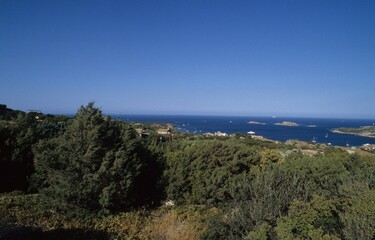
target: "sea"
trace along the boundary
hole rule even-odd
[[[232,116],[198,116],[176,115],[112,115],[113,118],[130,122],[153,123],[169,123],[173,125],[177,131],[198,134],[221,132],[229,134],[238,133],[246,134],[249,132],[253,132],[257,135],[270,139],[284,142],[288,140],[300,140],[312,142],[313,140],[319,143],[336,146],[360,146],[368,143],[375,144],[375,138],[364,137],[348,134],[341,134],[332,132],[333,129],[341,127],[350,128],[358,128],[362,126],[375,126],[375,119],[343,119],[321,118],[279,117],[266,117]],[[274,125],[278,123],[285,121],[297,123],[299,126],[286,126]],[[262,124],[251,124],[250,121],[261,123]]]

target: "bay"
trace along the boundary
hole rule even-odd
[[[375,119],[343,119],[321,118],[274,117],[231,116],[198,116],[176,115],[113,115],[113,118],[124,120],[130,122],[153,123],[172,123],[179,132],[187,132],[196,134],[211,133],[219,131],[229,134],[236,133],[241,133],[246,134],[251,130],[257,135],[270,139],[284,142],[293,139],[295,140],[312,141],[314,138],[317,143],[331,144],[337,146],[360,146],[367,143],[375,144],[375,138],[371,138],[347,134],[331,133],[332,129],[341,127],[352,128],[357,128],[363,126],[371,126],[375,124]],[[299,126],[286,126],[274,125],[278,123],[285,121],[297,123]],[[259,123],[257,124],[251,124],[250,121]]]

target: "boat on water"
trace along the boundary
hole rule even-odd
[[[312,143],[316,143],[317,142],[315,137],[313,137],[312,142]]]
[[[247,133],[251,135],[254,135],[256,133],[252,131],[248,131]]]
[[[328,138],[328,133],[326,133],[325,138]]]

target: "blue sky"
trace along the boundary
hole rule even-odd
[[[93,101],[107,113],[193,114],[222,115],[276,115],[295,116],[375,118],[375,1],[311,0],[269,1],[265,0],[251,1],[224,0],[116,1],[0,0],[0,102],[14,109],[38,109],[50,113],[73,113],[81,106]]]

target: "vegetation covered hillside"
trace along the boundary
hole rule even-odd
[[[46,115],[35,112],[26,113],[21,111],[17,111],[7,108],[6,105],[0,105],[0,193],[15,190],[19,190],[26,191],[33,186],[30,185],[31,176],[34,172],[34,154],[32,149],[40,140],[53,138],[63,133],[70,120],[67,116],[62,116]]]
[[[160,131],[152,125],[133,124],[114,120],[104,114],[90,102],[87,106],[81,107],[73,118],[20,112],[10,117],[2,117],[0,128],[0,138],[1,172],[10,174],[1,176],[0,215],[0,238],[29,239],[370,239],[375,239],[375,156],[369,153],[365,155],[355,154],[333,147],[296,143],[285,144],[253,139],[249,136],[238,134],[232,137],[219,137],[178,133],[172,130]]]

